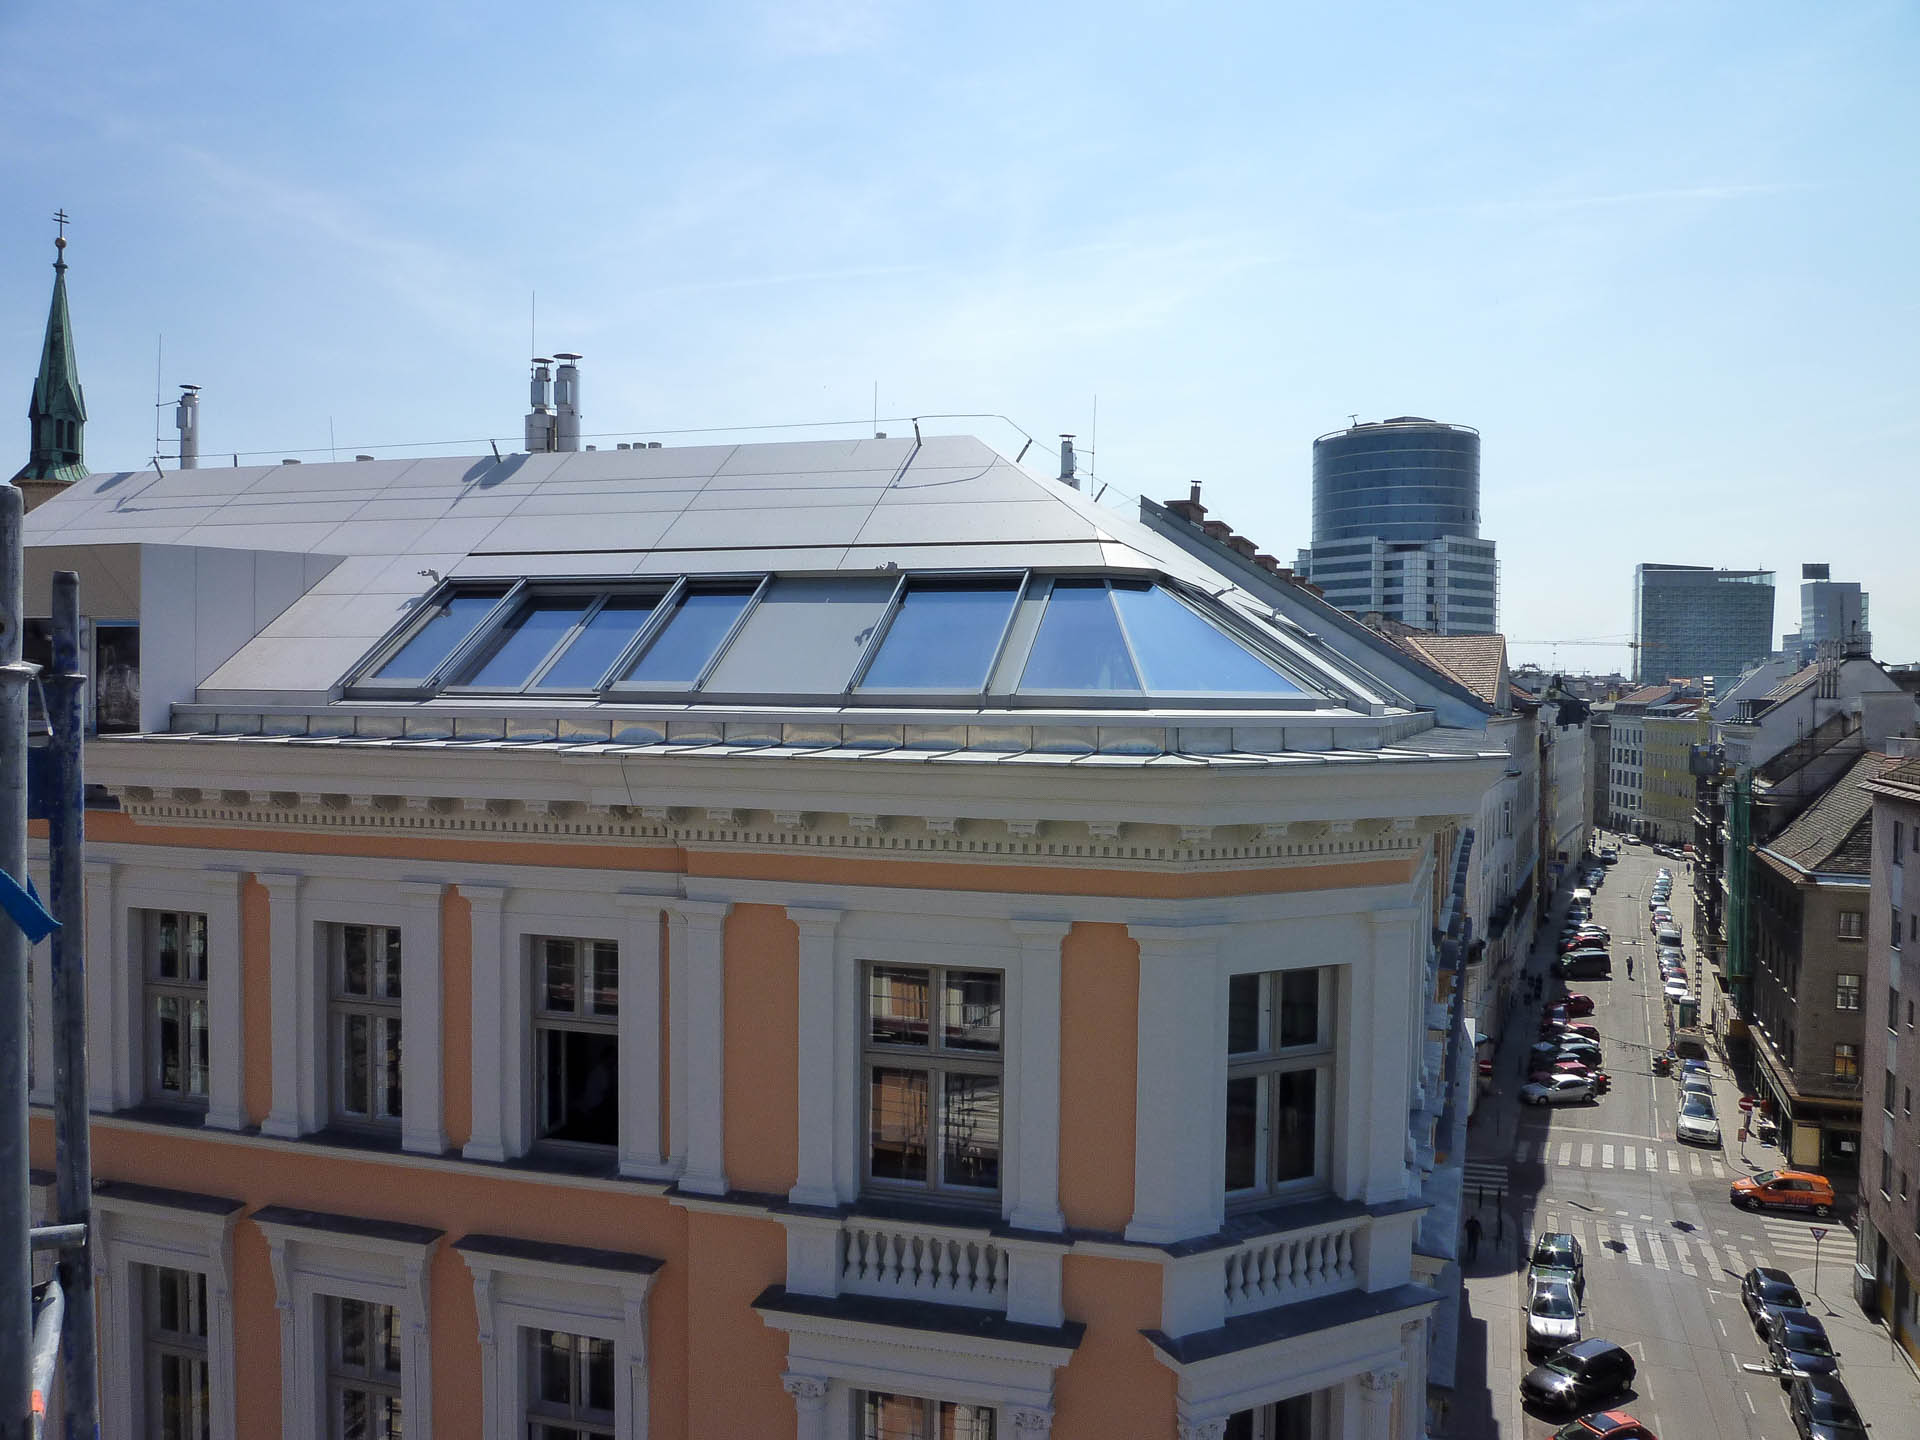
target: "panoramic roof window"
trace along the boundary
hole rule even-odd
[[[660,603],[660,594],[613,595],[584,621],[575,638],[536,681],[536,689],[597,689]]]
[[[1145,582],[1114,581],[1111,592],[1148,691],[1157,693],[1299,695],[1305,691],[1193,610],[1165,588]]]
[[[897,580],[877,578],[773,580],[702,688],[719,694],[836,695],[843,692],[896,587]]]
[[[705,671],[716,649],[729,633],[753,597],[755,586],[744,586],[720,590],[691,590],[684,593],[661,631],[619,683],[659,688],[691,689]]]
[[[909,586],[858,689],[865,691],[905,691],[976,692],[984,689],[1021,587],[1017,576],[989,582],[935,580]]]
[[[1023,691],[1054,692],[1082,691],[1139,693],[1140,683],[1103,579],[1055,581],[1018,687]]]
[[[523,688],[540,665],[575,627],[594,601],[591,595],[535,596],[522,602],[507,621],[497,629],[484,650],[456,683],[489,688]]]
[[[504,593],[504,587],[449,595],[434,607],[434,612],[373,677],[381,682],[425,682],[471,634]]]

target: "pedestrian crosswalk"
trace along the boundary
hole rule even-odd
[[[1479,1160],[1469,1161],[1466,1167],[1470,1180],[1478,1173],[1505,1180],[1512,1166],[1522,1165],[1660,1173],[1724,1180],[1729,1177],[1727,1167],[1717,1153],[1635,1143],[1585,1143],[1568,1140],[1519,1140],[1507,1161]]]
[[[1781,1267],[1803,1280],[1811,1271],[1817,1250],[1808,1224],[1791,1220],[1735,1215],[1729,1228],[1707,1228],[1634,1216],[1550,1203],[1537,1208],[1527,1229],[1530,1236],[1550,1232],[1572,1233],[1580,1242],[1589,1265],[1613,1261],[1697,1279],[1723,1282],[1757,1266]],[[1851,1264],[1853,1236],[1836,1225],[1818,1248],[1822,1266]]]

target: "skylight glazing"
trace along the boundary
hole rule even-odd
[[[449,657],[469,637],[506,592],[504,586],[448,594],[432,607],[431,613],[372,678],[385,682],[422,683],[428,681]]]
[[[753,587],[724,590],[689,591],[682,596],[661,630],[622,679],[620,683],[655,688],[692,688],[704,673],[724,638],[730,633],[754,596]]]
[[[984,690],[1022,586],[1018,575],[992,581],[930,580],[913,583],[906,590],[880,644],[858,687],[861,692],[917,692],[968,693]]]

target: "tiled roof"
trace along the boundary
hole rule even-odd
[[[1861,783],[1878,778],[1899,763],[1891,756],[1870,752],[1859,757],[1820,798],[1782,831],[1762,852],[1806,870],[1866,875],[1869,871],[1870,796]]]
[[[1668,697],[1673,687],[1664,684],[1643,687],[1630,692],[1620,697],[1617,703],[1649,705],[1664,702]]]
[[[1762,697],[1762,703],[1766,705],[1776,704],[1799,693],[1818,676],[1819,666],[1817,662],[1808,665],[1784,679]]]
[[[1499,634],[1459,635],[1446,636],[1423,633],[1405,633],[1394,636],[1396,643],[1417,657],[1456,679],[1478,698],[1497,707],[1501,701],[1506,659],[1505,639]]]

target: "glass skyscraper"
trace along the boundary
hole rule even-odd
[[[1712,675],[1722,689],[1752,664],[1767,658],[1773,652],[1774,572],[1715,569],[1710,567],[1646,563],[1636,566],[1634,599],[1635,677],[1643,685],[1673,678],[1700,679]]]
[[[1313,544],[1299,552],[1298,568],[1336,607],[1362,617],[1370,612],[1441,634],[1489,633],[1498,627],[1498,570],[1494,543],[1479,537],[1480,435],[1470,427],[1405,416],[1355,426],[1319,437],[1313,445]]]

